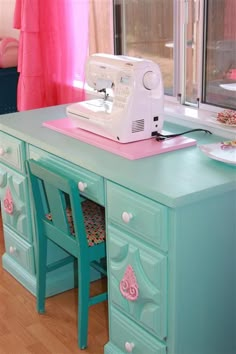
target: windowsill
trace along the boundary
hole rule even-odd
[[[178,104],[172,102],[166,101],[164,109],[165,117],[166,121],[187,127],[194,128],[203,128],[208,129],[215,134],[232,140],[236,140],[236,127],[232,127],[226,126],[216,121],[216,112],[213,112],[202,109],[199,109]]]

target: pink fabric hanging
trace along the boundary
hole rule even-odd
[[[84,99],[84,90],[74,87],[74,81],[78,80],[84,84],[84,71],[85,61],[88,54],[88,30],[89,0],[16,0],[14,19],[14,27],[20,30],[20,37],[18,63],[18,70],[20,74],[18,86],[18,94],[17,102],[19,111],[79,101]]]

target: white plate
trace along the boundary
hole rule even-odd
[[[211,144],[203,145],[199,146],[200,150],[209,157],[215,160],[217,160],[226,163],[236,165],[236,147],[227,146],[227,147],[222,148],[222,143],[217,143],[215,144]]]
[[[236,91],[236,83],[232,83],[228,84],[220,84],[220,88],[221,87],[226,90],[232,91]]]

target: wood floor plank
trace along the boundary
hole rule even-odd
[[[28,351],[30,351],[31,354],[51,354],[51,352],[40,342],[36,342],[36,343],[27,347]]]

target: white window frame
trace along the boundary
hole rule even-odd
[[[200,99],[198,107],[185,104],[185,83],[186,79],[185,72],[185,41],[184,24],[187,18],[186,16],[186,12],[189,0],[176,0],[174,3],[174,17],[175,21],[174,26],[174,68],[175,72],[174,79],[174,96],[165,96],[165,119],[168,121],[192,128],[199,128],[197,127],[207,128],[212,131],[212,133],[231,139],[236,140],[236,127],[231,127],[223,126],[215,120],[217,113],[223,110],[223,108],[203,103],[202,104]],[[198,54],[198,98],[202,97],[203,77],[203,52],[204,48],[202,39]],[[199,35],[203,39],[204,31],[204,14],[205,0],[191,0],[195,1],[195,5],[198,9],[198,18],[200,31]],[[182,93],[179,99],[178,93]],[[178,42],[181,45],[177,45]]]

